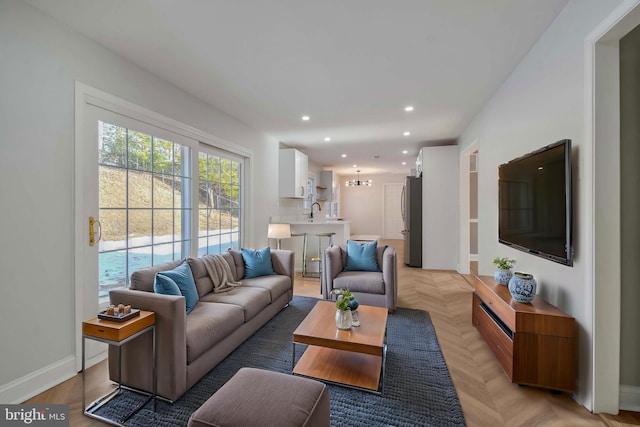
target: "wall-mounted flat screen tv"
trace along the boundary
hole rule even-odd
[[[572,192],[571,141],[567,139],[555,143],[499,166],[499,242],[525,252],[569,266],[573,266],[572,229]]]

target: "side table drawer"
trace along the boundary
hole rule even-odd
[[[152,326],[155,322],[155,313],[142,310],[140,315],[131,319],[121,323],[94,318],[82,323],[82,331],[83,335],[105,340],[119,342],[148,327]]]
[[[473,298],[472,320],[474,325],[485,340],[509,379],[513,380],[513,341],[503,330],[501,326],[489,315],[481,305],[482,302],[475,292]]]

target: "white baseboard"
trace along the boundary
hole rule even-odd
[[[69,356],[63,359],[1,386],[0,387],[0,402],[10,404],[19,404],[71,378],[77,374],[76,369],[76,358],[73,356]],[[107,358],[107,352],[102,352],[86,361],[86,367],[90,367]]]
[[[640,412],[640,386],[627,385],[621,384],[620,387],[620,401],[619,405],[621,410],[624,410],[636,412]]]

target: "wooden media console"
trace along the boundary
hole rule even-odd
[[[538,296],[530,303],[519,303],[512,299],[507,286],[501,286],[490,276],[479,276],[474,279],[475,291],[473,295],[472,322],[491,349],[508,378],[514,383],[541,387],[559,391],[575,392],[576,383],[577,353],[577,332],[575,320]]]

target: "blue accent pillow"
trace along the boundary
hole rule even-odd
[[[270,247],[266,247],[258,250],[252,250],[241,248],[241,251],[245,268],[245,277],[246,279],[275,274],[272,265]]]
[[[193,309],[198,301],[199,297],[193,276],[190,268],[187,262],[185,260],[184,262],[172,270],[157,273],[156,277],[159,276],[163,276],[172,280],[173,280],[178,287],[181,294],[185,297],[186,303],[186,313],[189,314]],[[154,290],[155,288],[155,282],[154,284]]]
[[[155,293],[160,294],[168,295],[181,296],[180,288],[178,286],[175,281],[168,277],[160,274],[156,274],[153,287]]]
[[[347,240],[347,256],[344,271],[364,271],[381,272],[377,263],[376,251],[377,249],[377,241],[374,241],[366,243],[361,243],[351,240]]]

